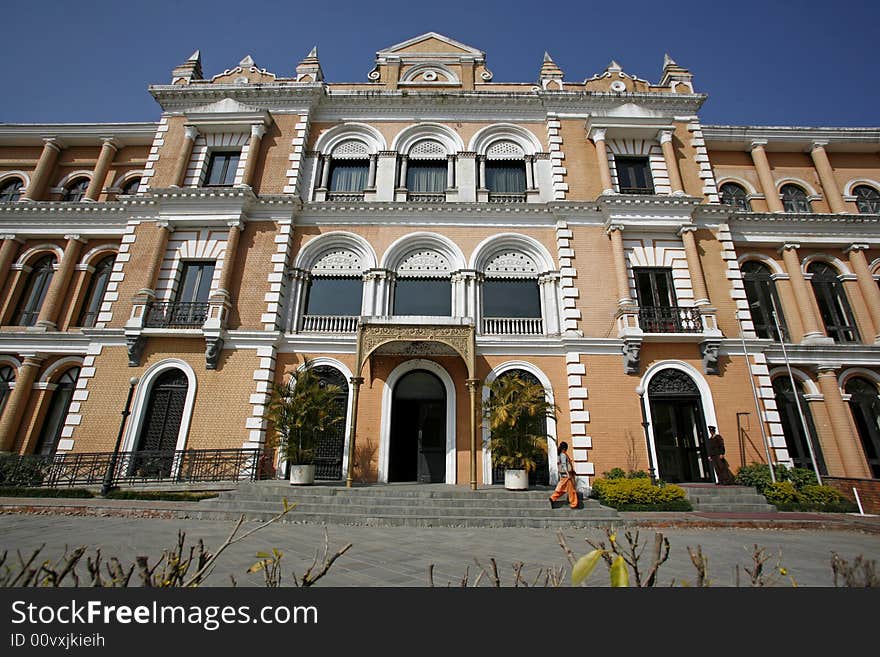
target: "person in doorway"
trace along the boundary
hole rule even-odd
[[[732,485],[736,482],[725,457],[725,448],[723,439],[714,426],[708,426],[710,436],[708,440],[708,456],[714,470],[719,485]]]
[[[558,468],[560,479],[554,491],[549,498],[551,508],[554,508],[554,503],[566,493],[569,504],[572,509],[576,509],[579,503],[576,485],[576,476],[573,463],[567,452],[569,445],[565,442],[560,442],[558,452]]]

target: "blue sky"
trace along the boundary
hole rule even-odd
[[[147,91],[148,83],[170,83],[170,70],[200,48],[206,77],[233,66],[249,53],[261,67],[286,77],[315,44],[328,81],[366,81],[376,51],[424,32],[436,31],[485,51],[495,81],[535,81],[544,50],[549,51],[569,81],[579,81],[603,70],[613,57],[628,72],[655,82],[659,79],[664,51],[695,74],[696,89],[710,94],[702,112],[703,123],[819,126],[880,126],[880,83],[878,79],[880,4],[877,0],[715,2],[708,0],[602,2],[561,0],[538,2],[451,0],[429,3],[395,0],[379,2],[321,1],[213,0],[122,2],[118,0],[4,0],[4,36],[0,43],[0,55],[5,63],[6,81],[0,103],[0,122],[82,122],[158,120],[159,109]]]

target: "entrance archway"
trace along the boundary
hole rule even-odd
[[[136,443],[136,453],[132,458],[129,470],[129,476],[153,476],[166,477],[170,475],[173,465],[188,392],[188,378],[184,372],[175,368],[166,370],[156,378],[150,390],[143,425]]]
[[[679,369],[663,369],[653,376],[648,386],[652,430],[658,475],[663,480],[673,482],[692,482],[711,481],[711,471],[706,454],[707,426],[699,387],[687,373]]]
[[[418,369],[405,374],[394,387],[392,400],[388,468],[388,481],[418,481],[424,483],[444,483],[446,478],[446,417],[447,403],[445,386],[437,376],[428,371]]]

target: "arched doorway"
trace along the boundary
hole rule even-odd
[[[821,475],[827,475],[827,471],[809,403],[807,402],[802,389],[802,383],[798,387],[796,400],[790,377],[782,375],[773,379],[772,383],[777,407],[788,453],[795,467],[814,470],[813,461],[810,452],[810,445],[816,458],[816,467]],[[804,424],[809,435],[810,444],[806,435]],[[803,421],[800,419],[803,412]]]
[[[681,370],[670,368],[661,371],[652,377],[648,386],[648,393],[651,410],[652,428],[659,477],[668,482],[688,482],[711,481],[711,473],[705,448],[707,429],[700,391],[693,379]]]
[[[340,480],[343,475],[343,457],[346,426],[344,422],[340,422],[332,429],[324,433],[316,449],[314,460],[316,468],[316,479],[333,480]],[[317,365],[314,369],[320,378],[320,386],[334,385],[340,388],[335,400],[343,417],[347,415],[349,388],[344,375],[334,367],[323,365]]]
[[[536,469],[529,473],[529,485],[549,485],[549,466],[546,450],[544,454],[537,462]],[[498,375],[497,379],[502,379],[506,377],[515,376],[530,384],[542,385],[538,378],[532,373],[522,369],[512,369],[505,371]],[[530,428],[530,433],[547,436],[547,416],[542,416],[534,418],[535,426]],[[492,484],[503,484],[505,479],[504,468],[492,466]],[[546,437],[543,442],[546,444]]]
[[[876,385],[861,377],[854,377],[847,382],[845,390],[850,396],[849,403],[853,418],[859,434],[867,461],[873,478],[880,478],[880,396]]]
[[[444,483],[446,473],[446,390],[442,382],[436,375],[424,370],[415,370],[403,376],[397,383],[393,391],[388,469],[388,482],[417,481],[425,483]]]
[[[136,476],[168,477],[171,473],[187,396],[188,380],[184,372],[176,368],[167,370],[158,376],[150,390],[142,427],[135,445],[136,454],[132,458],[129,475]]]

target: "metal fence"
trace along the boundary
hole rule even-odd
[[[639,312],[639,322],[641,330],[647,333],[698,333],[703,331],[702,320],[698,309],[690,307],[640,307]]]
[[[209,306],[208,302],[149,302],[147,306],[144,322],[144,328],[172,328],[201,327],[207,319]]]
[[[249,449],[205,450],[164,450],[119,452],[116,456],[113,479],[116,484],[129,484],[153,482],[203,482],[259,479],[261,448]],[[113,452],[71,453],[51,455],[11,455],[0,458],[0,486],[65,487],[101,484],[114,459]]]

